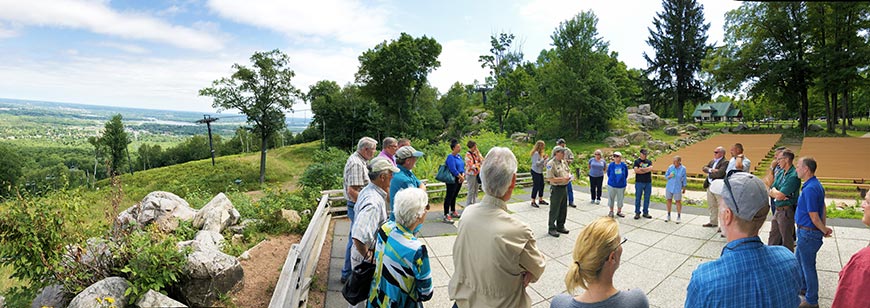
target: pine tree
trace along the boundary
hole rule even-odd
[[[706,43],[708,37],[707,32],[711,24],[705,22],[702,5],[698,4],[696,0],[663,0],[663,11],[657,13],[653,21],[654,29],[648,28],[650,35],[647,42],[655,51],[654,59],[644,52],[644,57],[649,65],[646,74],[656,74],[654,79],[656,86],[672,96],[674,114],[680,122],[684,122],[683,108],[687,101],[709,100],[709,90],[704,87],[697,75],[701,68],[701,63],[710,48]]]

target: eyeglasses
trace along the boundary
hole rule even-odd
[[[734,199],[734,196],[731,185],[729,180],[730,176],[726,176],[724,179],[724,181],[725,185],[728,190],[730,197],[734,203],[736,213],[739,213],[739,207],[735,197]]]
[[[628,239],[625,237],[622,238],[624,239],[620,242],[619,246],[621,246],[625,243],[626,243]]]

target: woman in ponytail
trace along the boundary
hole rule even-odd
[[[638,288],[621,291],[616,289],[613,285],[613,277],[620,264],[623,249],[622,245],[626,240],[619,235],[618,222],[612,217],[602,217],[592,222],[583,229],[577,238],[573,252],[573,262],[570,266],[565,278],[566,287],[569,293],[573,293],[578,287],[586,291],[576,296],[565,294],[556,295],[551,302],[551,308],[609,307],[650,307],[644,292]]]

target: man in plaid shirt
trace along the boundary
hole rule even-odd
[[[369,160],[374,156],[377,145],[377,141],[369,137],[363,137],[358,141],[357,151],[350,155],[346,163],[344,170],[343,182],[345,198],[347,202],[347,214],[351,221],[351,227],[355,219],[355,211],[354,206],[360,192],[369,182],[367,165]],[[341,282],[344,283],[350,274],[351,270],[351,250],[353,241],[349,230],[348,241],[346,246],[345,261],[341,274]]]
[[[687,291],[685,307],[796,307],[800,304],[799,292],[800,286],[800,278],[797,259],[791,251],[782,246],[766,246],[758,236],[758,231],[765,221],[769,210],[767,189],[762,180],[749,173],[738,172],[719,180],[714,180],[710,187],[710,191],[718,196],[719,205],[718,214],[719,225],[728,242],[725,246],[719,259],[701,264],[693,273]]]

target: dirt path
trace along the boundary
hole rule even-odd
[[[233,304],[239,307],[267,307],[270,301],[282,267],[291,245],[300,241],[302,235],[292,234],[274,236],[259,244],[250,251],[251,258],[247,260],[242,260],[241,264],[245,274],[243,288],[232,295],[232,300]]]

